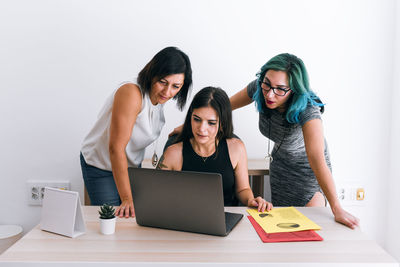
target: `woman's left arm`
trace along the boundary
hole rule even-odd
[[[359,219],[344,210],[341,206],[337,197],[334,181],[330,170],[326,162],[324,153],[325,147],[322,123],[321,119],[312,119],[304,124],[302,128],[303,132],[305,147],[310,166],[314,173],[320,186],[328,200],[336,221],[345,225],[353,229],[359,225]]]
[[[266,211],[270,211],[273,207],[271,203],[266,201],[260,196],[255,198],[249,183],[248,170],[247,159],[247,155],[245,147],[243,143],[240,139],[233,138],[227,140],[229,153],[234,171],[235,174],[236,192],[239,199],[244,205],[251,207],[257,207],[258,211],[262,212]]]

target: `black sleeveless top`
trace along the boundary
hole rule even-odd
[[[221,174],[222,178],[224,199],[224,206],[238,206],[239,201],[236,196],[236,192],[235,175],[230,158],[227,144],[226,139],[222,139],[219,143],[216,152],[205,160],[195,152],[189,140],[183,142],[183,147],[182,152],[183,160],[182,171],[193,171],[202,172],[217,173]]]

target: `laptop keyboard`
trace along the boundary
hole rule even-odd
[[[243,216],[242,214],[233,213],[225,212],[225,216],[226,232],[229,233],[232,229],[240,220]]]

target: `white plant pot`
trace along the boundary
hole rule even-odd
[[[115,217],[111,219],[100,219],[100,232],[105,235],[113,234],[115,231],[116,217]]]

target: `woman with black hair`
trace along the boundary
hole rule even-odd
[[[144,156],[145,148],[154,142],[159,136],[165,121],[162,105],[172,98],[177,100],[178,107],[182,110],[186,102],[189,89],[192,83],[192,73],[190,61],[187,55],[175,47],[167,47],[156,54],[140,72],[137,79],[137,84],[130,82],[123,83],[107,100],[99,115],[96,123],[83,142],[80,157],[83,177],[92,205],[101,205],[105,203],[117,206],[116,215],[122,217],[134,216],[134,209],[127,168],[135,166],[141,166]]]
[[[260,197],[255,198],[249,184],[247,162],[247,156],[245,146],[241,140],[233,137],[233,130],[231,106],[227,94],[222,89],[213,87],[206,87],[196,94],[190,106],[181,132],[174,144],[168,147],[158,163],[157,169],[192,171],[220,173],[222,177],[224,200],[224,206],[237,206],[239,201],[246,206],[257,207],[259,211],[270,210],[273,205]]]

